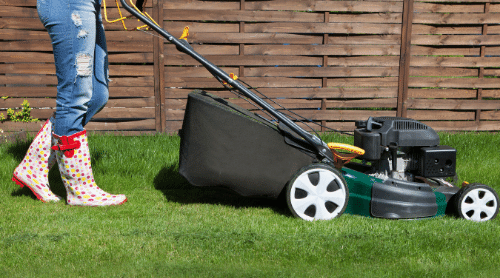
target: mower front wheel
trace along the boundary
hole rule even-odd
[[[494,219],[498,213],[499,198],[496,192],[491,188],[482,184],[471,184],[464,187],[459,190],[454,197],[455,201],[454,206],[458,217],[478,222],[488,221]]]
[[[338,217],[343,214],[347,206],[349,193],[346,181],[338,170],[327,165],[321,164],[312,164],[299,170],[290,181],[286,188],[286,198],[288,206],[294,216],[310,221],[317,220],[329,220]]]

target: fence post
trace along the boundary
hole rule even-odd
[[[156,132],[166,132],[166,122],[165,99],[165,88],[164,65],[164,40],[157,36],[153,36],[153,41],[154,70],[154,84],[155,106],[155,126]],[[153,0],[152,9],[153,19],[157,22],[160,27],[163,28],[163,0]]]
[[[414,0],[404,0],[403,5],[402,32],[401,30],[401,46],[399,67],[398,90],[397,113],[397,117],[407,117],[407,111],[406,102],[408,98],[409,71],[410,69],[411,47],[412,26],[413,16],[413,6]]]
[[[327,102],[326,104],[327,99],[322,97],[321,102],[321,108],[319,108],[323,111],[327,110]],[[329,19],[330,13],[331,12],[328,11],[324,12],[324,20],[325,24],[329,24]],[[323,34],[323,45],[328,45],[329,41],[329,34]],[[328,66],[328,56],[324,54],[323,58],[323,62],[322,67],[327,68]],[[328,78],[323,76],[322,81],[322,88],[327,88],[328,86]],[[322,120],[321,123],[321,132],[325,132],[326,130],[326,124],[327,124],[326,120]]]
[[[475,119],[478,130],[481,124],[481,109],[477,109],[475,114]],[[478,87],[477,92],[477,100],[480,101],[483,99],[483,89]],[[480,67],[478,71],[478,78],[483,80],[484,76],[484,67]],[[488,34],[488,24],[483,24],[482,29],[482,35],[485,36]],[[480,57],[485,57],[486,47],[486,45],[481,45],[480,50]],[[489,14],[490,7],[490,3],[485,3],[484,6],[484,12],[485,14]]]
[[[244,56],[245,55],[244,51],[245,45],[244,43],[240,43],[239,46],[239,54],[240,56]],[[245,23],[244,21],[240,21],[239,24],[239,32],[241,33],[245,33]],[[238,73],[240,77],[244,77],[245,75],[245,70],[244,66],[239,66],[239,73]],[[240,0],[240,10],[245,10],[245,0]]]

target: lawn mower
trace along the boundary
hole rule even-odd
[[[179,40],[160,27],[143,11],[144,1],[138,0],[136,5],[120,0],[125,9],[172,44],[180,51],[194,58],[228,89],[254,104],[261,111],[254,113],[204,91],[196,90],[189,94],[181,134],[179,173],[195,186],[210,186],[227,188],[243,196],[275,198],[283,195],[292,214],[304,220],[329,220],[340,216],[344,213],[391,219],[411,219],[435,217],[447,214],[478,222],[494,219],[498,213],[498,195],[491,187],[477,183],[456,185],[456,150],[448,146],[440,145],[440,139],[437,133],[427,125],[412,119],[396,117],[373,117],[355,122],[354,145],[324,142],[317,134],[310,133],[302,127],[315,123],[304,118],[302,126],[297,122],[301,117],[292,111],[285,109],[278,110],[268,102],[268,98],[233,75],[225,72],[196,52],[186,40],[187,28]]]

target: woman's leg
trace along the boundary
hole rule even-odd
[[[54,133],[61,136],[65,136],[83,131],[84,122],[94,91],[93,85],[96,41],[96,16],[98,11],[95,0],[43,0],[50,3],[49,13],[45,25],[52,40],[56,69],[56,74],[58,79]]]
[[[22,187],[26,186],[33,192],[35,196],[43,202],[56,201],[60,201],[60,197],[52,193],[49,186],[48,173],[50,169],[56,160],[55,153],[51,148],[52,144],[51,134],[54,128],[54,119],[52,116],[51,119],[47,120],[35,137],[22,161],[14,171],[12,180]],[[37,10],[41,21],[48,30],[54,44],[62,49],[65,41],[68,28],[65,19],[69,14],[69,2],[64,0],[60,3],[52,0],[37,0]],[[63,65],[58,66],[57,74],[59,81],[64,77],[64,71],[67,70]],[[58,55],[55,60],[58,61],[64,61],[63,57]],[[63,47],[70,48],[72,43],[67,41],[69,43]]]
[[[93,90],[92,97],[89,104],[87,112],[84,119],[84,126],[90,121],[95,114],[102,110],[102,109],[106,104],[109,97],[109,93],[108,89],[109,83],[108,55],[104,29],[99,7],[96,7],[96,39],[94,59],[93,86]]]
[[[100,0],[69,0],[69,5],[65,11],[68,24],[61,23],[47,28],[53,41],[58,79],[58,89],[55,126],[52,149],[56,151],[56,156],[60,173],[67,192],[67,201],[69,205],[90,206],[99,206],[118,205],[127,201],[126,196],[121,194],[117,195],[110,194],[100,189],[96,184],[93,176],[87,134],[83,127],[105,104],[108,98],[107,57],[104,32],[100,18]],[[59,32],[63,29],[67,29],[65,36]]]

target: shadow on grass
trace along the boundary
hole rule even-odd
[[[25,140],[21,141],[17,141],[16,143],[8,145],[7,152],[10,156],[12,156],[15,160],[20,162],[24,158],[31,143],[31,140]]]
[[[28,149],[31,143],[31,140],[21,140],[23,141],[18,141],[15,143],[9,145],[6,152],[8,155],[12,156],[15,161],[21,162],[26,154]],[[25,187],[21,188],[17,186],[17,189],[12,192],[11,196],[15,197],[20,196],[25,196],[29,197],[33,199],[37,199],[35,195],[33,194],[29,188]],[[12,173],[16,169],[11,169]]]
[[[158,174],[154,179],[154,183],[155,189],[161,191],[168,200],[183,204],[192,204],[196,203],[213,204],[229,206],[236,208],[254,207],[261,208],[269,208],[280,214],[292,216],[286,205],[285,199],[281,196],[277,199],[273,199],[246,197],[241,196],[229,190],[223,188],[209,187],[198,187],[190,185],[178,172],[177,164],[172,166],[162,168]]]

